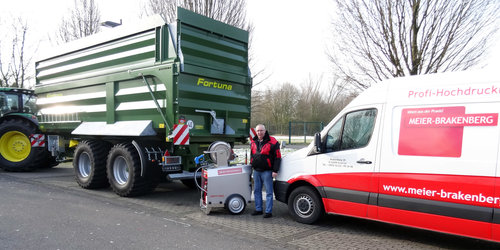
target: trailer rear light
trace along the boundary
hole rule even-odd
[[[163,165],[169,166],[172,165],[180,165],[181,163],[181,156],[164,156],[162,157]]]

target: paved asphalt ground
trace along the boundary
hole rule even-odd
[[[269,219],[249,215],[253,210],[253,204],[249,205],[242,215],[231,215],[224,209],[214,209],[210,215],[205,215],[199,208],[199,191],[187,188],[178,181],[162,183],[152,194],[135,198],[123,198],[116,195],[110,189],[86,190],[79,187],[74,180],[71,163],[64,163],[54,168],[28,173],[12,173],[0,171],[0,249],[496,249],[500,249],[500,244],[359,219],[332,215],[326,216],[320,223],[313,225],[305,225],[294,222],[288,214],[286,205],[275,201],[273,217]]]

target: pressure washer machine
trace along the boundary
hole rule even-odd
[[[251,202],[251,166],[242,164],[229,165],[230,158],[234,158],[230,145],[225,142],[218,141],[211,144],[208,149],[201,155],[195,158],[195,162],[198,166],[197,172],[201,169],[201,183],[195,182],[201,191],[200,204],[200,208],[208,215],[212,208],[220,207],[224,207],[232,214],[239,214],[243,212],[246,207],[246,204]],[[206,155],[208,155],[212,163],[204,160]]]

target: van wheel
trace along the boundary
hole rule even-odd
[[[107,163],[107,173],[110,185],[115,193],[123,197],[128,197],[141,195],[150,192],[152,189],[152,185],[149,179],[141,176],[141,167],[139,154],[133,145],[129,143],[115,145],[109,152]]]
[[[293,190],[288,199],[288,204],[289,212],[294,219],[298,222],[306,224],[311,224],[315,222],[322,216],[324,211],[322,202],[319,196],[315,190],[311,187],[306,186],[302,186]]]
[[[74,153],[73,166],[75,173],[75,178],[77,182],[82,188],[89,189],[101,188],[109,186],[106,175],[106,158],[109,151],[110,147],[107,143],[100,141],[84,141],[79,143]]]

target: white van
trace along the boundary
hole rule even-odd
[[[435,74],[392,79],[379,83],[363,92],[332,120],[308,147],[288,155],[282,160],[281,167],[275,183],[275,195],[277,200],[287,203],[291,214],[298,222],[313,223],[325,212],[375,220],[500,242],[500,177],[499,152],[500,130],[498,123],[498,115],[500,111],[500,75],[482,71]]]

